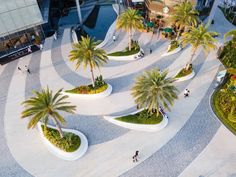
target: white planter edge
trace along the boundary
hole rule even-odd
[[[109,83],[108,86],[106,90],[102,92],[94,94],[76,94],[64,92],[61,92],[65,95],[67,95],[71,97],[82,99],[88,100],[97,99],[104,98],[108,96],[112,93],[112,87]]]
[[[139,52],[143,49],[139,49],[141,50],[137,53],[132,55],[124,56],[110,56],[108,55],[109,60],[120,61],[134,61],[139,59],[141,58],[137,56],[141,53]]]
[[[116,118],[128,115],[132,115],[137,113],[143,110],[139,110],[134,112],[133,112],[129,114],[117,116],[103,116],[105,120],[106,120],[116,125],[133,130],[140,131],[150,132],[154,132],[159,131],[166,127],[168,123],[168,119],[165,115],[160,123],[154,125],[142,124],[138,124],[128,123],[116,120]]]
[[[62,131],[65,132],[70,132],[75,134],[79,136],[81,141],[80,147],[75,151],[73,152],[66,152],[60,149],[51,143],[44,135],[41,127],[42,123],[39,123],[37,124],[40,136],[41,137],[43,142],[47,148],[50,153],[51,153],[57,157],[64,160],[70,161],[74,161],[82,157],[86,152],[88,148],[88,141],[85,135],[81,132],[76,130],[70,129],[66,129],[62,128]],[[49,128],[54,128],[55,130],[55,127],[48,125]]]
[[[192,79],[195,75],[195,73],[193,69],[192,73],[191,73],[188,75],[183,77],[177,78],[175,78],[175,82],[179,82],[188,80]],[[176,76],[178,74],[177,72]],[[179,71],[178,70],[178,72],[179,72]]]
[[[179,47],[170,52],[167,52],[167,51],[163,54],[161,55],[163,56],[167,56],[178,53],[179,52],[183,49],[179,46]]]

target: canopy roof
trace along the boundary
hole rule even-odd
[[[42,24],[43,22],[42,16],[37,2],[36,0],[0,0],[0,37],[20,31],[21,31],[28,28]]]
[[[144,2],[144,0],[132,0],[133,3]]]
[[[151,22],[147,22],[147,27],[154,27],[154,23],[150,21]]]
[[[172,28],[165,28],[163,31],[167,33],[171,33],[173,31]]]

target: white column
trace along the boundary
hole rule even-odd
[[[81,25],[83,24],[81,12],[79,1],[80,0],[76,0],[77,11],[78,13],[79,21]]]

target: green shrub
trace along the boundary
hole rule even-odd
[[[179,42],[176,40],[172,40],[170,44],[170,47],[168,51],[166,52],[171,52],[172,51],[179,47]]]
[[[95,86],[94,88],[92,84],[88,85],[83,85],[75,88],[71,90],[66,90],[65,92],[69,93],[78,94],[93,94],[100,93],[106,90],[108,87],[107,83],[104,81],[102,76],[101,75],[97,77],[96,76],[95,82]]]
[[[68,132],[64,132],[64,136],[65,137],[61,138],[59,133],[58,130],[52,128],[46,127],[44,125],[40,126],[42,127],[43,133],[46,138],[53,144],[60,149],[66,152],[72,152],[77,150],[80,146],[81,142],[80,137],[72,133]]]
[[[193,69],[192,64],[191,64],[189,69],[187,71],[184,67],[175,77],[176,78],[178,78],[186,76],[192,73]]]
[[[65,92],[69,93],[78,94],[93,94],[100,93],[104,91],[108,88],[108,85],[106,84],[99,87],[96,87],[96,88],[91,85],[83,85],[75,88],[71,90],[66,90]]]
[[[132,41],[132,44],[131,49],[129,52],[129,47],[126,47],[125,50],[112,53],[108,54],[108,56],[127,56],[131,55],[136,54],[140,51],[140,47],[137,41]]]
[[[230,112],[228,116],[228,118],[231,122],[236,123],[236,105],[232,105],[231,108]]]
[[[219,119],[234,133],[236,134],[236,111],[235,107],[236,103],[235,93],[230,89],[230,81],[228,77],[228,81],[217,90],[214,93],[212,98],[213,104],[212,104],[214,111]]]
[[[148,113],[147,109],[133,115],[129,115],[117,118],[115,119],[123,122],[138,124],[157,124],[161,122],[163,118],[163,117],[160,113],[158,117],[157,118],[156,114],[152,114]]]
[[[102,75],[101,75],[97,77],[96,76],[95,83],[95,88],[99,88],[107,84],[105,82],[103,79]]]
[[[219,60],[223,63],[224,66],[228,68],[233,67],[231,68],[236,68],[236,58],[235,60],[236,52],[236,44],[234,42],[230,41],[228,42],[227,42],[225,46],[218,51],[218,56]]]

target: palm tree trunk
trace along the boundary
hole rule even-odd
[[[129,51],[131,51],[132,43],[132,36],[131,38],[132,33],[131,35],[132,29],[129,29],[129,33],[128,31],[129,35],[128,33],[129,37]]]
[[[189,70],[191,63],[192,65],[193,58],[196,52],[196,49],[198,48],[194,48],[189,61],[186,65],[185,69],[188,70]]]
[[[182,31],[178,30],[176,38],[176,41],[178,41],[180,34],[180,32]]]
[[[93,70],[92,64],[90,62],[90,67],[91,79],[93,87],[95,87],[95,80]]]
[[[176,38],[177,42],[180,36],[181,30],[185,29],[185,28],[180,26],[177,33],[177,34]]]
[[[65,137],[64,136],[64,135],[63,131],[62,131],[59,123],[55,117],[53,115],[52,117],[53,121],[55,124],[59,133],[61,138]]]

